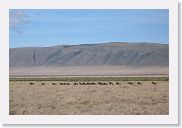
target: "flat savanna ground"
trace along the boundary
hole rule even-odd
[[[12,115],[164,115],[169,114],[169,87],[168,78],[118,78],[86,78],[58,78],[57,79],[49,78],[36,79],[30,78],[10,79],[10,85],[9,114]]]
[[[169,71],[169,67],[167,66],[160,66],[162,67],[156,66],[144,66],[140,67],[124,66],[71,66],[53,67],[49,66],[45,67],[41,66],[39,67],[10,67],[10,76],[24,76],[22,77],[29,76],[129,76],[138,76],[159,75],[157,76],[164,75],[168,75]]]

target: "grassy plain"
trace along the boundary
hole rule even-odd
[[[169,114],[169,86],[168,77],[62,77],[58,78],[54,77],[52,78],[10,78],[10,83],[9,114],[12,115],[165,115]]]

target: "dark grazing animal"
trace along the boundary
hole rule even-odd
[[[131,82],[128,82],[128,84],[133,85],[135,83]]]
[[[110,85],[115,85],[111,82],[109,82]]]
[[[86,85],[86,83],[84,82],[79,82],[80,85]]]
[[[96,85],[96,83],[94,82],[92,82],[91,85]]]
[[[137,82],[138,85],[142,85],[142,83],[141,82]]]
[[[152,84],[157,85],[157,83],[155,82],[151,82]]]
[[[31,82],[31,83],[28,84],[33,85],[35,84]]]
[[[121,85],[121,83],[117,82],[116,81],[116,85]]]
[[[59,83],[59,85],[70,85],[70,83]]]
[[[68,83],[65,83],[65,85],[70,85],[69,81]]]
[[[98,82],[99,85],[108,85],[108,83],[102,82]]]
[[[45,85],[45,83],[41,83],[41,85]]]
[[[52,83],[52,85],[58,85],[56,83]]]
[[[74,85],[78,85],[78,83],[73,83]]]

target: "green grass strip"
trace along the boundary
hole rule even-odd
[[[170,79],[167,77],[63,77],[57,78],[59,77],[47,78],[29,78],[25,77],[27,78],[10,78],[10,81],[71,81],[69,82],[76,81],[167,81]]]

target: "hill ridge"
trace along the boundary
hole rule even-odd
[[[106,43],[91,44],[71,45],[61,45],[49,47],[34,47],[10,48],[10,67],[26,67],[49,66],[95,66],[110,65],[115,66],[113,65],[144,66],[169,66],[169,44],[149,43],[143,43],[145,42],[138,43],[116,42],[108,42]]]

